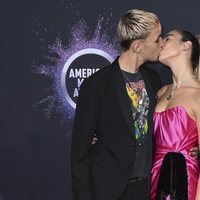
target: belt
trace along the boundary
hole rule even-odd
[[[129,183],[131,183],[141,181],[147,178],[148,177],[134,177],[129,179]]]

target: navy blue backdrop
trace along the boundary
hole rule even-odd
[[[0,2],[0,20],[1,24],[0,31],[0,55],[1,60],[0,75],[0,169],[0,199],[3,200],[71,200],[70,161],[70,143],[74,109],[67,101],[62,92],[61,83],[59,82],[62,68],[70,55],[81,49],[95,44],[96,48],[100,47],[111,52],[113,58],[117,53],[118,46],[115,42],[115,34],[116,24],[119,18],[128,10],[134,8],[142,9],[156,13],[160,18],[164,28],[165,33],[174,28],[179,28],[189,30],[195,34],[200,32],[200,2],[196,1],[162,1],[144,0],[132,1],[128,0],[118,1],[111,0],[101,1],[87,0],[83,1],[79,0],[40,0],[30,1],[20,0],[16,1],[12,0],[9,0]],[[162,77],[163,84],[170,82],[170,73],[167,68],[158,65],[154,67]],[[91,38],[79,38],[83,35],[91,35]],[[78,33],[83,28],[85,32]],[[98,29],[101,33],[99,38]],[[94,36],[94,40],[90,39]]]

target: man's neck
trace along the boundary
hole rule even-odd
[[[127,72],[134,73],[136,73],[139,69],[139,67],[145,62],[142,62],[139,58],[137,54],[133,54],[132,52],[126,51],[127,52],[122,52],[118,60],[119,64],[121,69]]]

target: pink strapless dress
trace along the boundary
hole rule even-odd
[[[154,150],[152,167],[151,174],[152,178],[151,179],[151,195],[150,199],[154,200],[156,195],[156,190],[158,182],[159,175],[162,163],[164,157],[167,152],[179,152],[183,154],[186,160],[186,164],[188,179],[188,200],[194,200],[196,191],[199,172],[198,161],[194,158],[189,155],[189,151],[191,147],[198,146],[198,135],[197,131],[196,122],[192,119],[190,117],[187,113],[184,107],[180,106],[176,106],[168,109],[162,112],[154,112],[154,146],[155,144]]]

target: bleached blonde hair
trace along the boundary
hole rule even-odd
[[[153,13],[141,10],[136,9],[132,9],[132,10],[127,11],[123,17],[119,20],[117,27],[117,34],[119,42],[121,46],[124,50],[128,50],[129,49],[132,42],[133,41],[139,39],[143,39],[147,38],[150,33],[151,29],[152,29],[153,25],[159,24],[160,22],[159,18]]]

